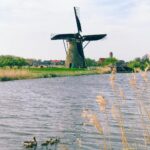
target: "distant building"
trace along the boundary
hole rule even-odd
[[[103,63],[104,62],[106,58],[99,58],[98,62],[99,60],[99,63]],[[113,58],[113,52],[110,52],[109,55],[109,57],[106,57],[109,58]]]
[[[64,65],[65,63],[65,61],[63,60],[50,60],[50,64],[53,65]]]
[[[99,63],[103,63],[104,62],[106,58],[99,58]]]
[[[110,58],[113,58],[113,52],[110,52],[109,55]]]

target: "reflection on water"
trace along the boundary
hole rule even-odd
[[[24,80],[7,82],[0,82],[0,147],[4,150],[24,150],[23,141],[30,139],[34,136],[36,136],[38,143],[36,150],[46,149],[39,146],[43,141],[50,137],[60,137],[61,143],[55,147],[54,144],[52,149],[62,149],[62,145],[67,147],[71,150],[79,149],[79,145],[84,150],[93,150],[102,149],[103,137],[99,134],[97,132],[95,128],[89,125],[83,127],[84,120],[81,116],[83,109],[87,108],[97,113],[105,132],[107,138],[108,128],[106,122],[106,117],[99,110],[99,108],[96,102],[96,96],[100,95],[104,95],[108,102],[107,110],[109,110],[114,103],[120,103],[119,95],[111,87],[109,79],[109,75],[93,75],[91,76],[68,77],[45,79]],[[139,117],[139,110],[134,99],[140,98],[148,109],[150,105],[149,97],[150,95],[150,82],[144,83],[144,80],[138,74],[138,86],[135,92],[130,85],[129,87],[128,74],[117,74],[116,86],[122,88],[125,93],[126,99],[121,108],[121,110],[124,116],[124,123],[129,144],[138,147],[138,149],[144,149],[144,143],[142,135],[143,131],[141,120]],[[122,149],[121,137],[117,122],[108,114],[111,134],[109,136],[113,149],[118,150]],[[149,120],[144,118],[149,130],[150,128]],[[48,149],[52,147],[49,146]]]

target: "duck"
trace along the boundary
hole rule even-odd
[[[37,144],[36,137],[33,137],[33,140],[28,141],[24,141],[24,146],[27,148],[32,148],[37,146]]]
[[[49,140],[48,140],[44,142],[40,145],[43,146],[48,146],[49,144]]]
[[[57,144],[61,141],[60,140],[59,138],[50,138],[49,143],[50,145]]]

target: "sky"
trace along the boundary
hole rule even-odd
[[[76,33],[77,29],[74,14],[73,7],[76,6],[80,8],[80,19],[83,31],[81,35],[92,34],[107,34],[106,38],[98,41],[92,42],[85,48],[84,52],[86,57],[98,60],[101,57],[108,57],[111,50],[116,58],[128,61],[133,59],[137,57],[141,57],[146,54],[150,52],[150,0],[79,0],[0,0],[0,55],[11,55],[20,56],[26,58],[33,58],[45,60],[54,59],[62,59],[64,60],[66,56],[62,40],[50,41],[51,34]]]

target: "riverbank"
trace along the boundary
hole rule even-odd
[[[14,69],[7,69],[1,68],[0,71],[0,81],[7,81],[14,80],[27,79],[44,78],[58,77],[69,76],[89,75],[95,74],[99,74],[110,73],[110,71],[111,71],[109,67],[105,67],[103,68],[99,68],[81,69],[77,69],[59,68],[32,68]]]

